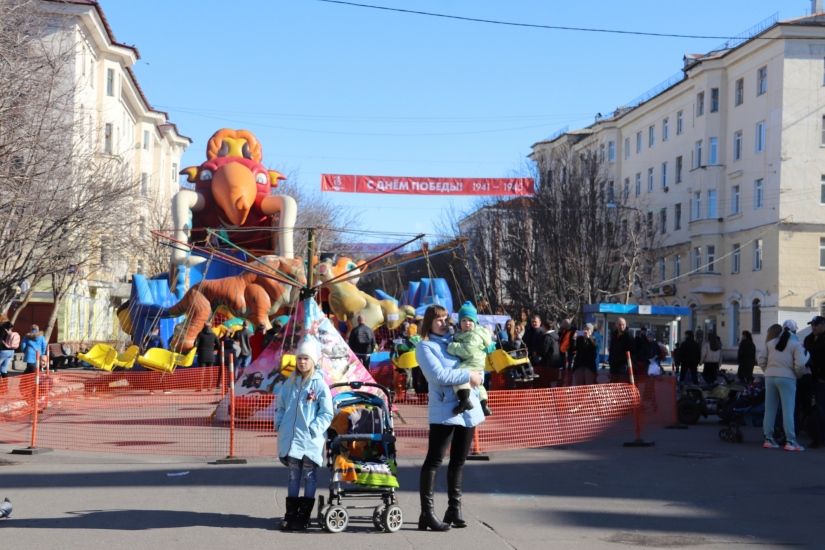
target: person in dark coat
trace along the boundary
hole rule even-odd
[[[752,335],[749,331],[743,331],[738,350],[737,358],[738,366],[737,375],[740,382],[750,384],[753,379],[753,372],[756,361],[756,349]]]
[[[648,347],[647,327],[643,324],[636,334],[634,340],[636,351],[635,357],[642,361],[647,354]]]
[[[357,320],[358,324],[350,333],[348,344],[353,352],[363,364],[365,368],[369,369],[370,361],[370,357],[376,347],[376,342],[375,335],[372,329],[364,323],[367,321],[363,315],[358,315]]]
[[[560,351],[559,346],[559,334],[554,329],[554,323],[551,321],[545,321],[540,325],[543,332],[539,348],[537,349],[536,362],[535,364],[542,367],[546,367],[551,369],[551,382],[561,380],[565,365],[563,356]],[[537,378],[539,376],[533,375]]]
[[[594,336],[593,332],[594,326],[590,323],[586,323],[582,336],[577,336],[574,342],[574,348],[575,354],[572,369],[574,385],[579,385],[592,384],[596,383],[597,367],[598,343]]]
[[[194,345],[197,350],[198,360],[199,365],[203,367],[209,367],[214,366],[215,362],[216,352],[219,348],[218,339],[209,323],[205,323],[202,330],[195,339]]]
[[[530,358],[531,364],[536,365],[538,364],[538,357],[540,356],[539,349],[542,345],[543,336],[544,332],[541,327],[542,323],[540,315],[535,314],[530,317],[530,324],[526,329],[522,338],[522,340],[528,351],[528,357]]]
[[[636,348],[633,337],[627,327],[625,318],[618,318],[615,324],[615,329],[611,335],[609,350],[609,370],[611,378],[625,376],[628,374],[627,369],[627,360],[626,355],[629,351],[632,360],[635,356]]]
[[[687,373],[690,372],[692,380],[694,384],[699,384],[698,370],[698,366],[701,361],[701,349],[697,341],[695,340],[693,331],[685,331],[685,339],[680,346],[680,350],[681,370],[679,378],[680,383],[684,383]]]
[[[250,334],[248,329],[249,325],[248,321],[244,320],[241,329],[237,330],[234,335],[234,339],[239,345],[240,349],[240,353],[236,354],[236,363],[235,365],[241,373],[251,362],[251,357]]]

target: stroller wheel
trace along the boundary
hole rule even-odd
[[[393,533],[399,531],[403,524],[403,513],[400,507],[396,505],[391,505],[382,513],[382,521],[384,528],[387,532]]]
[[[730,441],[730,437],[729,430],[725,428],[720,430],[718,434],[720,439],[723,441]]]
[[[382,521],[383,514],[387,507],[384,504],[377,506],[374,510],[372,518],[373,524],[378,531],[384,531],[383,519]]]
[[[324,529],[332,533],[339,533],[345,530],[348,524],[348,514],[345,508],[338,506],[333,506],[326,511],[324,515]]]
[[[744,442],[744,436],[743,432],[739,431],[737,431],[735,435],[735,439],[736,443],[740,443],[740,444]]]

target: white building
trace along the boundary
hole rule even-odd
[[[115,157],[122,163],[123,171],[136,184],[133,203],[113,206],[122,209],[125,215],[134,215],[135,238],[149,238],[154,220],[163,218],[158,209],[170,209],[172,196],[179,190],[180,159],[191,140],[179,133],[176,126],[169,122],[167,113],[153,109],[140,87],[132,68],[140,56],[137,48],[117,42],[100,4],[92,0],[42,0],[41,7],[56,16],[60,22],[60,32],[68,33],[76,45],[73,63],[76,92],[76,127],[88,140],[89,147],[97,150],[101,156]],[[132,253],[111,249],[102,242],[101,269],[88,279],[79,281],[61,305],[56,339],[61,341],[113,339],[117,333],[112,297],[113,291],[130,279],[131,273],[143,270],[143,260]],[[48,284],[41,284],[34,295],[33,302],[52,301]]]
[[[693,315],[682,323],[683,331],[691,327],[717,331],[727,349],[737,345],[741,330],[751,330],[758,344],[771,324],[794,318],[802,327],[825,306],[825,13],[795,19],[765,22],[740,40],[732,41],[707,54],[686,54],[682,72],[650,93],[584,129],[563,133],[534,145],[531,157],[538,162],[562,143],[572,143],[575,148],[595,148],[603,158],[615,193],[632,205],[654,212],[667,256],[658,264],[660,287],[651,289],[653,304],[692,307]]]

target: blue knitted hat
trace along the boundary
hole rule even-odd
[[[461,307],[458,312],[458,316],[459,322],[463,319],[468,318],[474,322],[474,323],[478,324],[477,311],[476,307],[469,301],[466,301]]]

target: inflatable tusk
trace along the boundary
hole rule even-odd
[[[277,243],[278,256],[286,258],[294,258],[293,238],[294,230],[297,218],[297,203],[292,197],[285,195],[266,196],[261,203],[261,208],[264,213],[270,215],[280,212],[280,217],[273,217],[273,227],[276,227],[280,230],[273,238],[273,249]],[[280,220],[279,221],[276,226],[276,220]]]
[[[174,228],[173,238],[179,241],[185,242],[189,242],[188,235],[190,229],[190,211],[199,211],[203,209],[205,205],[205,199],[201,194],[191,190],[182,190],[174,195],[172,202],[172,213]],[[172,246],[171,261],[172,265],[183,265],[187,267],[191,267],[205,261],[205,258],[194,256],[190,256],[188,248],[179,245]]]

